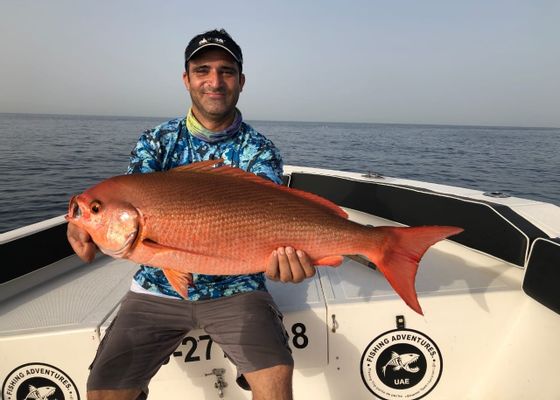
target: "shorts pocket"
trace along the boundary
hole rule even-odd
[[[289,335],[284,326],[283,321],[283,315],[274,304],[269,304],[269,309],[273,316],[275,322],[277,326],[276,333],[277,331],[279,341],[283,345],[288,349],[291,354],[292,351],[289,345]]]

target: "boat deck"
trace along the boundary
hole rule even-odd
[[[406,328],[425,333],[437,345],[446,366],[446,375],[435,386],[434,393],[466,393],[465,398],[476,398],[477,394],[498,393],[494,381],[489,381],[487,374],[491,367],[493,376],[505,380],[519,369],[524,369],[524,376],[550,391],[553,384],[533,368],[527,368],[532,351],[520,351],[536,345],[534,336],[527,328],[544,316],[548,325],[539,330],[539,339],[550,346],[560,328],[560,318],[520,291],[523,269],[449,241],[444,241],[431,248],[421,262],[416,285],[425,316],[416,315],[398,297],[380,273],[348,257],[339,268],[319,268],[316,276],[298,285],[269,282],[270,290],[285,316],[285,325],[291,337],[296,367],[294,384],[296,393],[308,393],[311,387],[317,398],[371,398],[359,373],[360,361],[372,341],[384,333],[397,329],[395,318],[402,315]],[[121,299],[128,289],[136,267],[133,263],[101,256],[86,266],[74,255],[51,268],[65,271],[0,303],[0,362],[4,365],[24,365],[32,361],[56,366],[71,376],[83,396],[89,363],[93,358],[97,346]],[[250,396],[235,385],[233,367],[221,356],[218,346],[208,347],[204,331],[193,331],[153,380],[150,388],[153,398],[167,398],[175,391],[199,393],[200,398],[217,399],[214,370],[222,368],[228,387],[224,388],[225,398],[244,399]],[[395,223],[348,209],[352,219],[368,224],[386,225]],[[532,393],[525,384],[510,380],[506,393]],[[471,379],[465,380],[460,376],[468,371]],[[492,359],[481,361],[488,354],[493,354]],[[478,356],[467,357],[474,350]],[[449,324],[456,326],[450,333]]]
[[[405,305],[380,273],[354,258],[346,258],[339,268],[319,267],[316,276],[298,284],[266,283],[283,313],[295,362],[294,391],[297,398],[310,397],[321,399],[424,398],[435,399],[512,399],[559,398],[554,361],[560,357],[560,328],[559,303],[556,287],[560,249],[560,208],[552,205],[512,198],[488,204],[479,192],[428,184],[418,189],[414,181],[369,178],[350,173],[328,171],[328,176],[312,175],[326,172],[307,168],[292,171],[292,185],[312,188],[343,205],[353,221],[374,226],[398,225],[390,215],[404,224],[456,221],[469,225],[469,235],[457,242],[448,240],[435,244],[422,259],[415,284],[425,316],[418,315]],[[29,385],[44,377],[38,371],[63,377],[68,384],[57,392],[57,399],[75,400],[84,398],[88,367],[105,332],[130,284],[137,265],[100,255],[88,266],[72,254],[45,266],[40,264],[30,272],[0,283],[0,377],[4,399],[25,398]],[[235,385],[235,369],[202,329],[190,332],[150,383],[150,399],[169,399],[181,394],[198,399],[250,399],[250,394]],[[0,237],[0,243],[12,253],[34,262],[44,244],[30,248],[29,243],[51,235],[51,228],[58,229],[56,241],[62,241],[64,219],[58,218]],[[394,368],[397,356],[413,359],[407,370]],[[524,276],[532,275],[533,287],[524,287]],[[363,206],[357,192],[367,198],[363,209],[347,205]],[[538,302],[523,291],[530,288]],[[374,199],[376,213],[368,211]],[[227,383],[219,397],[220,382]],[[530,258],[535,247],[539,257]],[[412,215],[410,204],[419,207]],[[22,243],[20,248],[10,244]]]

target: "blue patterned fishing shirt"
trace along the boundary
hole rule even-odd
[[[238,132],[229,138],[215,143],[207,143],[191,135],[187,130],[184,118],[176,118],[144,132],[132,152],[127,173],[143,173],[168,170],[175,167],[206,160],[223,158],[225,164],[235,166],[281,184],[283,169],[283,163],[279,152],[273,143],[243,121]],[[188,288],[188,300],[194,301],[217,298],[255,290],[266,290],[264,273],[259,274],[218,276],[198,274],[193,274],[193,287]],[[182,298],[172,287],[160,269],[142,265],[134,277],[135,283],[144,290],[154,294]]]

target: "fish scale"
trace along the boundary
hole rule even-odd
[[[338,266],[342,261],[342,255],[361,254],[376,264],[402,299],[417,312],[422,313],[414,287],[414,283],[419,260],[431,245],[463,230],[456,227],[423,227],[405,228],[364,226],[347,219],[347,214],[334,203],[313,194],[281,186],[234,167],[217,166],[221,160],[212,160],[176,168],[170,171],[118,176],[99,183],[71,200],[67,219],[87,230],[100,249],[109,255],[126,258],[145,265],[161,268],[176,291],[186,298],[191,273],[218,275],[248,274],[264,271],[273,250],[288,246],[305,251],[315,265]]]

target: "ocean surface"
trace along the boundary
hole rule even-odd
[[[544,201],[560,205],[560,128],[534,128],[390,124],[247,121],[268,137],[280,148],[286,164],[299,165],[359,172],[376,172],[388,176],[420,180],[488,191],[501,191],[514,196]],[[19,114],[0,114],[0,233],[66,213],[69,198],[105,178],[122,173],[126,170],[129,153],[142,131],[172,118],[109,117]]]

